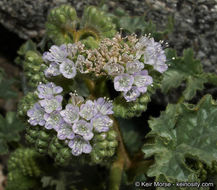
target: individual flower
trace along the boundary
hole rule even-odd
[[[44,117],[43,117],[45,112],[43,108],[38,104],[40,103],[35,103],[32,109],[28,110],[27,112],[27,116],[31,118],[27,120],[29,121],[28,122],[32,125],[34,126],[38,125],[43,126],[45,123]]]
[[[141,62],[137,60],[136,60],[132,62],[128,62],[126,65],[126,70],[128,74],[133,74],[140,71],[144,68],[144,63]]]
[[[50,99],[44,99],[39,101],[40,105],[45,109],[45,112],[50,113],[54,111],[60,111],[62,108],[62,103],[63,97],[60,95],[58,95]]]
[[[44,61],[48,62],[47,61],[58,63],[60,63],[64,61],[68,55],[67,49],[66,45],[62,45],[59,47],[55,45],[53,45],[49,50],[49,52],[45,52],[43,55],[43,56]]]
[[[127,102],[135,101],[140,95],[140,92],[137,87],[133,86],[129,91],[125,92],[124,93],[124,98],[125,98]],[[145,90],[146,89],[147,91],[147,87],[144,87],[143,90]]]
[[[75,136],[71,141],[69,141],[68,145],[71,149],[72,150],[72,154],[75,156],[78,156],[82,154],[83,153],[89,154],[92,150],[92,146],[90,145],[89,141],[84,140],[83,138],[79,136]]]
[[[103,98],[97,98],[99,99],[95,100],[95,104],[97,109],[101,114],[106,115],[113,114],[112,108],[113,110],[113,105],[112,103],[107,101]]]
[[[61,123],[59,127],[57,129],[57,135],[58,139],[62,140],[69,139],[73,139],[75,135],[74,134],[72,127],[73,126],[65,122],[64,122],[62,123]]]
[[[122,65],[115,63],[110,62],[110,63],[105,64],[105,66],[103,68],[109,75],[114,76],[119,75],[124,73],[124,67]]]
[[[57,86],[52,82],[45,84],[39,84],[37,88],[38,97],[41,99],[46,98],[52,98],[54,94],[55,95],[61,93],[63,90],[63,88],[59,86]]]
[[[92,124],[94,129],[98,132],[107,132],[109,129],[113,124],[113,120],[108,117],[109,116],[102,115],[98,114],[100,115],[95,116],[91,121]]]
[[[130,90],[134,81],[134,80],[133,76],[132,76],[128,74],[121,74],[123,75],[116,76],[114,79],[114,87],[116,91],[126,91]]]
[[[92,139],[94,135],[92,131],[93,127],[92,125],[84,120],[80,120],[73,125],[73,129],[74,133],[79,135],[83,137],[86,140],[90,140]]]
[[[58,130],[59,129],[61,125],[64,121],[61,116],[59,112],[57,111],[55,111],[49,114],[47,113],[44,114],[44,118],[46,122],[45,124],[45,128],[48,129],[55,129],[57,132]]]
[[[60,65],[60,71],[65,78],[71,79],[75,77],[76,75],[76,68],[73,61],[69,60],[70,59],[65,59]]]
[[[136,86],[139,91],[139,92],[144,93],[146,92],[147,88],[147,86],[152,84],[153,82],[153,80],[151,76],[149,76],[147,71],[146,70],[142,70],[144,71],[141,71],[137,73],[134,74],[134,83],[132,84],[136,85]]]
[[[79,107],[75,106],[74,106],[71,104],[67,104],[64,111],[63,109],[60,113],[60,114],[67,123],[71,124],[76,122],[77,120],[78,122],[79,116]]]
[[[162,55],[159,55],[154,65],[153,64],[154,69],[160,72],[161,73],[165,72],[168,68],[168,66],[169,65],[165,64],[166,60],[166,58],[165,54],[160,54]]]
[[[87,120],[89,120],[94,117],[97,113],[97,109],[94,102],[90,100],[89,100],[87,101],[86,102],[86,103],[81,105],[80,108],[80,113],[79,111],[80,116]]]
[[[57,76],[61,74],[59,70],[59,64],[54,62],[52,62],[52,64],[51,62],[49,66],[44,72],[45,76],[48,77]]]

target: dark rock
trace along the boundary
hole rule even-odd
[[[184,48],[193,47],[196,53],[197,58],[202,59],[205,69],[212,72],[216,71],[217,49],[217,0],[136,0],[110,0],[106,2],[110,11],[118,7],[125,9],[130,15],[146,15],[148,21],[150,19],[157,24],[157,29],[161,30],[165,27],[169,15],[173,16],[175,21],[174,32],[169,35],[168,41],[171,47],[173,47],[177,50],[179,55],[181,54]],[[24,39],[43,36],[44,30],[44,25],[48,11],[55,6],[65,3],[71,3],[76,9],[79,15],[81,15],[83,8],[87,5],[99,5],[102,0],[37,0],[33,1],[29,0],[0,0],[0,21],[5,27],[14,32]]]

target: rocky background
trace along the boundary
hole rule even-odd
[[[96,0],[37,0],[33,1],[29,0],[0,0],[0,24],[8,30],[18,35],[17,38],[24,39],[33,38],[37,38],[43,35],[44,31],[44,25],[48,11],[52,8],[58,5],[68,3],[72,4],[81,15],[83,8],[87,5],[98,5],[106,3],[111,11],[115,8],[120,7],[127,11],[131,15],[146,15],[147,19],[152,21],[157,24],[157,28],[160,30],[164,27],[167,22],[169,14],[173,16],[175,21],[174,32],[169,37],[168,41],[170,46],[175,48],[178,52],[180,54],[184,48],[193,47],[196,53],[197,58],[201,59],[207,71],[217,72],[217,66],[216,68],[217,58],[217,0],[141,0],[112,0],[108,1]],[[7,31],[5,34],[1,35],[1,39],[8,35]]]

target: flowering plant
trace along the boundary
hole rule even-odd
[[[217,77],[213,74],[203,72],[201,62],[195,60],[191,49],[185,50],[182,57],[178,57],[175,51],[165,46],[164,42],[155,38],[150,34],[126,34],[127,27],[121,30],[117,26],[126,26],[118,22],[118,17],[109,15],[94,7],[86,7],[81,20],[77,17],[75,9],[68,5],[64,5],[51,10],[46,25],[46,38],[36,46],[33,42],[29,41],[21,47],[17,63],[23,64],[24,74],[27,81],[25,95],[20,102],[18,108],[18,114],[26,124],[25,138],[34,148],[20,149],[14,152],[9,161],[9,188],[16,181],[26,181],[30,175],[33,183],[26,185],[31,189],[37,188],[36,182],[41,174],[43,187],[48,188],[54,184],[63,189],[107,189],[114,190],[131,188],[133,182],[153,180],[164,183],[191,182],[209,180],[209,175],[216,175],[216,141],[216,101],[209,95],[204,96],[195,106],[194,98],[198,91],[204,89],[205,83],[217,84]],[[157,97],[162,101],[170,104],[157,111],[157,115],[152,114],[148,108],[154,106],[151,101]],[[164,94],[180,86],[184,89],[172,104],[164,99],[169,97]],[[104,170],[105,176],[99,175],[98,167]],[[97,178],[97,185],[93,187],[90,181]],[[160,116],[156,118],[149,119],[149,116]],[[89,179],[84,183],[86,173]],[[76,180],[70,183],[67,178]],[[21,169],[22,175],[17,174]],[[145,131],[143,125],[147,125]],[[130,26],[128,30],[133,30]],[[55,175],[49,171],[54,171]],[[160,88],[163,93],[159,92]],[[165,111],[161,112],[165,107]]]

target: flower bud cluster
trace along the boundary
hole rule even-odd
[[[74,156],[77,156],[83,153],[89,153],[93,150],[90,142],[94,135],[94,133],[100,133],[109,131],[109,130],[113,124],[113,120],[107,115],[113,114],[112,107],[112,102],[107,101],[103,98],[99,98],[95,101],[89,100],[84,101],[83,97],[72,94],[69,102],[63,110],[62,104],[63,96],[59,94],[63,91],[63,88],[51,82],[46,84],[39,84],[37,89],[37,93],[39,101],[35,103],[33,107],[26,112],[29,118],[28,121],[33,127],[38,125],[43,126],[47,129],[54,129],[57,133],[57,138],[61,140],[66,140]]]

